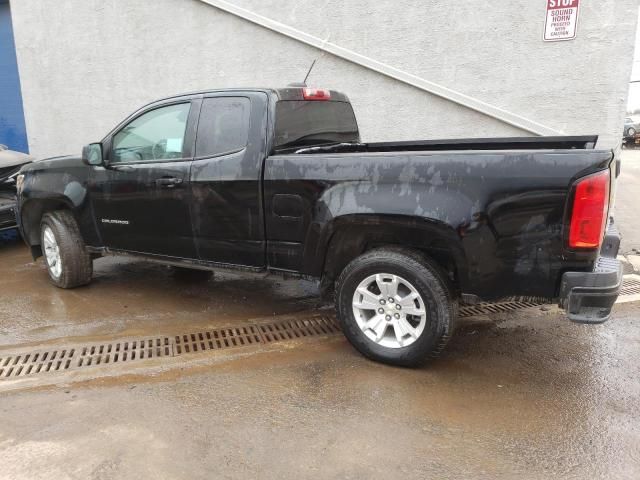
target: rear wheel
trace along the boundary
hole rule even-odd
[[[90,254],[86,251],[85,246],[76,221],[70,211],[60,210],[44,214],[41,223],[41,247],[50,280],[53,284],[61,288],[72,288],[89,283],[92,276],[92,260]]]
[[[403,366],[416,366],[437,355],[444,349],[453,331],[457,312],[457,303],[453,298],[447,280],[436,266],[416,252],[391,249],[379,249],[365,253],[351,262],[344,270],[337,281],[336,296],[337,312],[345,335],[354,346],[367,357],[385,363]]]
[[[627,130],[627,135],[628,137],[632,137],[635,136],[636,132],[635,128],[631,127]]]

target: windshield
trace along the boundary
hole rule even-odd
[[[281,149],[285,148],[304,147],[334,143],[349,142],[359,142],[359,133],[354,113],[350,104],[346,102],[328,101],[296,101],[279,101],[276,105],[275,140],[275,147]]]

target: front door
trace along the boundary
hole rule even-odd
[[[95,167],[91,184],[92,202],[97,223],[104,245],[109,248],[157,255],[184,258],[197,258],[193,236],[189,206],[191,197],[189,177],[192,160],[192,149],[193,135],[189,134],[189,125],[197,116],[197,111],[190,116],[190,110],[197,110],[198,104],[187,101],[153,108],[140,114],[115,133],[111,138],[106,167]]]

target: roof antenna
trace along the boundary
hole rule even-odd
[[[330,38],[331,34],[329,34],[325,40],[323,45],[321,49],[320,55],[314,59],[308,70],[306,75],[302,83],[297,83],[297,82],[289,84],[289,86],[294,87],[305,87],[307,86],[306,82],[312,71],[317,61],[323,57],[327,53],[324,49],[324,44],[326,44]]]
[[[303,81],[303,84],[306,85],[307,80],[317,60],[317,59],[318,58],[314,59]]]
[[[295,82],[288,84],[288,86],[293,87],[307,87],[307,86],[306,82],[317,60],[317,59],[318,58],[314,59],[305,77],[303,82],[299,83],[300,82]]]

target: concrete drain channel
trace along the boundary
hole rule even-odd
[[[0,353],[0,381],[13,378],[37,376],[53,373],[71,371],[93,367],[129,363],[156,358],[175,357],[209,351],[264,345],[298,339],[335,335],[341,333],[336,318],[331,314],[321,314],[298,319],[288,319],[267,323],[257,323],[241,326],[215,329],[201,332],[169,336],[160,336],[122,339],[106,342],[83,345],[74,345],[9,354]],[[508,301],[462,306],[459,311],[459,317],[467,317],[515,311],[526,308],[540,306],[545,303],[543,299],[527,298],[520,298]],[[625,275],[619,302],[640,300],[640,275]]]

